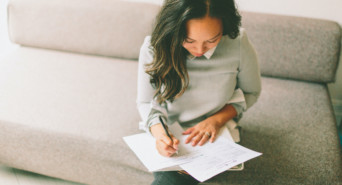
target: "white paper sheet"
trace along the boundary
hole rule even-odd
[[[221,137],[216,140],[214,146],[207,145],[207,148],[202,148],[205,150],[201,151],[203,155],[192,161],[187,163],[181,164],[180,167],[186,171],[192,176],[201,182],[205,181],[214,176],[231,168],[232,167],[242,163],[246,161],[261,155],[261,153],[256,152],[241,146],[233,142],[228,140]]]
[[[179,155],[183,155],[190,152],[193,154],[193,158],[197,157],[196,158],[204,154],[202,154],[200,149],[202,148],[198,147],[192,147],[191,144],[186,144],[188,145],[183,144],[188,136],[189,135],[182,135],[183,129],[178,123],[172,124],[174,125],[169,126],[170,131],[172,132],[175,137],[179,139],[181,144],[178,146],[180,147],[178,156]],[[225,138],[231,141],[233,141],[233,139],[227,127],[223,127],[217,136],[219,139],[220,137]],[[183,170],[180,166],[176,165],[178,166],[173,166],[161,169],[156,170],[158,171],[174,171]]]
[[[158,152],[156,148],[156,141],[153,137],[146,133],[143,133],[130,136],[127,136],[123,138],[130,148],[134,151],[137,156],[147,168],[150,171],[158,171],[167,168],[179,165],[193,160],[201,155],[202,153],[196,152],[195,148],[185,144],[185,140],[186,136],[182,135],[183,130],[179,123],[176,123],[168,127],[170,131],[177,139],[181,140],[178,146],[179,151],[177,155],[176,154],[171,157],[167,157],[161,156]]]
[[[130,136],[124,137],[125,142],[127,143],[129,147],[133,150],[142,163],[146,166],[149,171],[155,171],[174,166],[184,163],[189,162],[196,157],[194,152],[193,154],[186,153],[186,150],[180,150],[179,154],[171,157],[165,157],[160,155],[156,149],[155,140],[153,137],[145,133],[140,133],[142,134],[138,134]]]
[[[173,125],[169,126],[169,130],[176,138],[180,140],[178,155],[174,155],[171,157],[164,157],[159,154],[154,143],[156,142],[154,138],[146,133],[138,134],[124,137],[124,140],[146,167],[150,171],[157,171],[165,169],[174,169],[174,166],[179,166],[195,178],[202,182],[230,168],[260,155],[260,153],[250,150],[237,144],[232,141],[232,138],[227,128],[221,129],[221,131],[214,143],[208,142],[202,146],[197,146],[193,147],[190,143],[185,145],[185,141],[188,135],[182,135],[183,129],[178,123],[174,123]]]

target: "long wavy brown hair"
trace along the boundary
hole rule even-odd
[[[227,35],[234,40],[239,34],[239,28],[241,24],[241,17],[236,7],[234,0],[165,0],[165,1],[159,13],[156,18],[156,22],[151,37],[151,44],[154,54],[153,62],[147,65],[146,71],[151,77],[150,82],[155,89],[154,97],[157,98],[158,103],[163,103],[167,100],[173,102],[175,98],[181,96],[187,88],[189,83],[189,78],[186,65],[186,58],[189,53],[182,45],[187,36],[186,33],[186,22],[191,19],[196,18],[201,18],[208,14],[212,17],[221,19],[223,26],[223,35]]]

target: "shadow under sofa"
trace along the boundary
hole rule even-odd
[[[135,2],[78,0],[73,1],[61,0],[10,0],[8,7],[8,17],[9,35],[12,41],[21,46],[0,62],[0,163],[13,167],[59,178],[92,185],[151,184],[153,177],[124,142],[122,137],[140,132],[138,129],[139,115],[136,108],[136,88],[139,50],[145,36],[150,34],[159,5]],[[246,12],[242,12],[243,20],[242,24],[258,53],[262,76],[262,93],[257,103],[246,112],[240,122],[242,127],[241,144],[264,154],[245,163],[245,170],[236,172],[227,171],[202,184],[341,184],[342,165],[341,160],[341,149],[338,138],[335,118],[326,84],[334,81],[340,51],[341,31],[337,23],[324,20]]]

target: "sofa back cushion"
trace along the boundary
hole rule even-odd
[[[10,0],[8,8],[9,12],[9,34],[12,41],[21,45],[74,52],[120,58],[137,59],[139,54],[139,50],[145,36],[151,34],[156,15],[160,9],[160,5],[155,4],[113,0]],[[241,26],[245,27],[251,41],[254,45],[258,54],[262,75],[276,77],[325,83],[334,81],[340,49],[341,34],[339,26],[336,22],[306,18],[246,12],[242,12],[243,20]]]
[[[334,81],[339,57],[341,37],[340,26],[335,22],[324,20],[291,16],[275,15],[247,12],[242,12],[243,18],[242,25],[246,30],[252,43],[253,43],[258,54],[262,75],[276,77],[308,81],[325,83]]]
[[[145,36],[150,34],[152,29],[155,17],[161,6],[152,4],[113,0],[11,0],[8,5],[9,33],[10,39],[14,42],[21,45],[35,47],[67,51],[88,54],[98,55],[121,58],[134,59],[138,58],[140,47],[143,42]]]

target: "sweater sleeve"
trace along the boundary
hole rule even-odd
[[[237,116],[234,118],[236,122],[242,117],[242,113],[246,110],[246,102],[245,97],[243,91],[239,88],[234,91],[232,96],[230,100],[226,103],[229,104],[231,104],[233,106],[237,113]]]
[[[231,103],[234,107],[238,113],[237,119],[240,119],[242,117],[242,113],[252,106],[257,100],[260,95],[261,91],[261,76],[256,52],[253,47],[248,38],[246,33],[243,28],[240,34],[240,62],[239,71],[237,77],[237,90],[233,93],[238,97],[240,97],[240,101],[238,101]]]
[[[139,128],[145,131],[151,135],[150,128],[151,126],[160,123],[159,118],[160,116],[166,124],[167,120],[167,111],[165,106],[161,105],[153,98],[155,91],[150,82],[150,75],[145,72],[145,65],[153,61],[153,51],[150,45],[150,36],[146,36],[143,44],[141,47],[139,57],[138,72],[137,95],[137,101],[136,99],[137,106],[141,119],[139,123]]]

